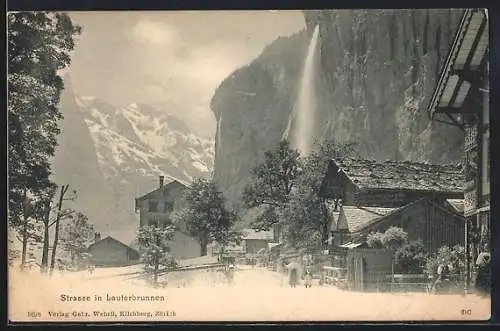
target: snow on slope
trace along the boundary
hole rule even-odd
[[[99,163],[107,179],[117,176],[126,181],[132,179],[127,177],[131,175],[146,176],[154,176],[161,175],[186,181],[190,181],[193,177],[207,176],[213,167],[214,149],[214,141],[199,137],[190,132],[187,126],[180,120],[148,105],[140,104],[132,104],[125,108],[112,111],[96,99],[88,97],[77,97],[77,103],[85,117],[85,121],[90,131],[97,151]]]

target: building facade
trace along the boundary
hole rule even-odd
[[[183,196],[188,186],[176,180],[164,184],[164,177],[160,175],[158,188],[140,197],[135,199],[135,211],[139,212],[140,226],[151,225],[160,225],[172,224],[171,215],[175,210],[179,210],[185,207],[186,203]],[[193,258],[201,256],[202,252],[200,243],[194,238],[189,235],[186,227],[181,224],[176,224],[176,228],[173,239],[168,243],[170,251],[169,252],[173,257],[180,260]]]
[[[338,219],[332,232],[333,237],[332,245],[341,246],[351,243],[365,242],[367,235],[371,232],[385,232],[388,228],[393,226],[402,228],[408,235],[409,241],[422,240],[427,253],[433,253],[443,246],[464,245],[465,220],[463,216],[444,206],[440,205],[429,199],[424,198],[399,208],[391,208],[348,206],[341,206]]]
[[[268,244],[274,241],[273,231],[257,231],[253,229],[244,229],[242,232],[242,245],[244,248],[246,254],[254,254],[258,253],[262,249],[266,249],[270,248]]]
[[[169,252],[172,256],[178,260],[190,259],[202,256],[202,251],[200,243],[196,239],[192,237],[188,234],[177,229],[174,233],[173,240],[168,242]]]
[[[467,219],[467,229],[465,235],[467,242],[468,273],[469,279],[474,268],[474,262],[481,250],[489,250],[490,236],[490,149],[489,138],[490,132],[489,99],[489,26],[487,9],[467,9],[464,13],[456,32],[454,40],[442,69],[441,75],[428,108],[428,112],[432,120],[446,123],[456,126],[464,132],[465,140],[464,148],[465,156],[465,164],[464,215]]]
[[[183,196],[187,186],[176,180],[164,184],[164,176],[159,176],[159,187],[156,189],[140,197],[135,199],[135,211],[139,212],[140,222],[140,226],[156,224],[166,224],[170,222],[170,216],[173,211],[181,209],[186,205]]]

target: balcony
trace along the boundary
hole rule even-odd
[[[472,190],[464,193],[464,215],[466,216],[470,216],[477,208],[477,192],[476,190]]]
[[[465,131],[465,151],[469,151],[477,147],[478,143],[478,137],[477,126],[473,126],[467,127]]]

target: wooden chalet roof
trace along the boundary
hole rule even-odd
[[[165,190],[168,189],[169,186],[176,184],[186,188],[190,187],[187,185],[189,184],[184,183],[179,180],[176,179],[164,184],[162,188],[159,187],[152,191],[135,199],[137,201],[135,202],[140,201],[146,199],[153,195],[157,192],[161,190]]]
[[[349,206],[342,206],[341,214],[344,217],[340,219],[338,225],[338,229],[345,228],[345,225],[347,225],[347,230],[352,233],[357,232],[376,222],[381,218],[396,210],[397,208],[368,207]],[[341,224],[345,220],[347,224]]]
[[[459,215],[441,205],[435,203],[427,198],[422,198],[399,208],[380,208],[368,207],[342,206],[342,213],[346,214],[345,218],[348,223],[348,229],[350,233],[359,232],[366,230],[385,220],[389,217],[400,213],[417,204],[424,203],[430,204],[454,216],[458,220],[464,220],[463,216]],[[367,211],[371,211],[373,215],[368,214]],[[342,228],[342,224],[338,225]],[[374,213],[380,214],[378,216]]]
[[[424,191],[449,192],[463,192],[464,180],[463,170],[461,164],[438,165],[405,161],[382,161],[355,159],[346,158],[332,161],[336,167],[340,168],[353,183],[361,189],[394,189]]]
[[[445,200],[447,201],[457,213],[462,214],[464,213],[464,199],[449,199]]]
[[[107,242],[113,242],[130,250],[137,251],[137,250],[129,246],[110,236],[108,236],[88,246],[87,250],[89,250],[93,247],[100,244]]]
[[[430,102],[428,109],[429,114],[431,118],[438,112],[449,114],[458,113],[464,102],[471,88],[471,84],[479,85],[479,80],[481,67],[487,59],[487,50],[489,46],[489,33],[487,11],[483,9],[466,9],[459,25],[448,55],[444,63],[438,83]]]

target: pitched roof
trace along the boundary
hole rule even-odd
[[[273,232],[272,230],[266,231],[259,231],[252,229],[244,229],[242,232],[242,239],[245,240],[273,240],[274,236],[273,237]]]
[[[359,231],[368,226],[376,222],[383,217],[396,210],[397,208],[368,207],[347,206],[342,206],[342,212],[347,222],[347,227],[350,233]]]
[[[367,189],[397,189],[421,191],[453,192],[459,193],[463,192],[464,181],[463,168],[460,163],[444,165],[439,165],[406,161],[381,161],[346,158],[331,161],[336,165],[345,173],[350,180],[360,188]]]
[[[87,250],[88,250],[96,245],[101,244],[106,241],[109,241],[114,242],[120,245],[132,250],[137,251],[137,250],[125,244],[114,238],[110,236],[108,236],[88,246]]]
[[[352,230],[349,223],[349,231],[351,232],[359,232],[365,230],[369,227],[373,226],[378,223],[384,221],[388,216],[398,214],[411,207],[417,204],[423,203],[427,203],[453,216],[457,220],[464,220],[463,216],[457,214],[451,211],[450,209],[438,204],[427,198],[422,198],[408,204],[398,208],[358,207],[346,206],[342,208],[348,207],[352,208],[351,214],[351,222],[356,224],[352,227],[357,230]],[[355,209],[363,209],[367,211],[369,210],[378,214],[383,214],[385,215],[377,216],[370,218],[367,214],[364,219],[362,215],[359,211],[356,215]],[[362,220],[355,220],[356,216]],[[349,222],[349,220],[346,216],[347,221]]]
[[[162,188],[159,187],[150,192],[143,195],[135,199],[137,201],[145,199],[149,197],[154,194],[160,190],[164,190],[168,187],[176,183],[178,185],[182,186],[186,188],[189,187],[188,184],[186,184],[176,179],[164,184]]]
[[[462,214],[464,213],[464,199],[447,199],[446,201],[450,204],[457,213]]]

